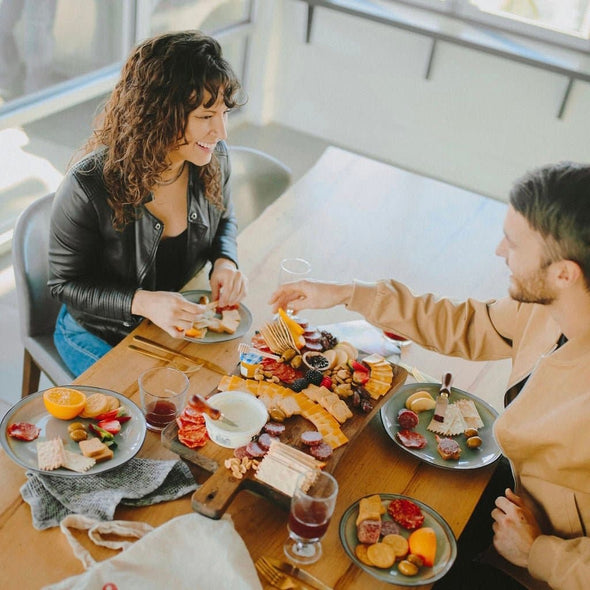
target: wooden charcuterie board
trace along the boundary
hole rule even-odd
[[[288,507],[290,498],[274,488],[255,478],[252,470],[248,471],[242,479],[236,479],[224,465],[224,461],[233,456],[233,449],[224,448],[209,440],[205,446],[198,449],[191,449],[180,443],[177,437],[178,428],[176,423],[171,423],[162,433],[162,444],[180,456],[187,464],[197,479],[202,479],[203,471],[211,474],[194,493],[192,499],[192,506],[195,511],[214,519],[221,518],[237,493],[244,489],[256,492]],[[349,441],[334,450],[332,456],[327,460],[324,469],[331,473],[345,454],[354,439],[372,419],[387,400],[405,383],[408,371],[392,363],[393,373],[392,385],[388,392],[377,400],[373,400],[373,409],[367,413],[357,409],[353,409],[353,416],[340,426]],[[286,431],[280,436],[281,442],[302,450],[304,446],[300,441],[300,433],[316,429],[311,422],[299,415],[294,415],[285,420]]]

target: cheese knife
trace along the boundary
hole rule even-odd
[[[446,412],[448,405],[448,401],[451,391],[452,374],[448,372],[442,376],[442,382],[436,402],[433,419],[439,422],[444,422]]]
[[[194,394],[189,400],[189,405],[193,407],[198,411],[206,414],[213,420],[219,420],[233,427],[238,427],[238,425],[227,417],[218,409],[211,406],[204,398],[197,394]]]
[[[275,568],[292,577],[297,579],[306,584],[318,590],[331,590],[333,589],[317,578],[305,571],[289,563],[272,558],[266,558]]]
[[[188,355],[182,352],[177,351],[162,344],[138,335],[133,337],[134,341],[151,346],[156,349],[174,355],[190,362],[200,364],[209,369],[222,375],[226,375],[228,373],[222,367],[208,360]]]

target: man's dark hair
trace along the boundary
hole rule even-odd
[[[561,162],[533,170],[520,179],[511,190],[509,201],[515,210],[526,218],[531,227],[542,235],[546,243],[549,262],[563,259],[574,261],[579,265],[583,273],[586,286],[590,291],[590,165],[568,162]]]

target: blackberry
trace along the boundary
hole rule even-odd
[[[338,342],[338,339],[334,335],[327,331],[323,330],[320,332],[321,336],[320,341],[323,351],[328,350],[334,348]]]
[[[290,388],[294,391],[296,392],[300,392],[308,386],[309,384],[308,380],[304,378],[297,378],[290,384]]]
[[[323,374],[319,371],[312,369],[310,369],[305,372],[305,378],[308,382],[313,384],[317,386],[321,385],[323,378]]]

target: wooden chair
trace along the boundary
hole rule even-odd
[[[291,182],[291,170],[277,159],[261,151],[252,148],[241,146],[230,146],[231,182],[232,197],[240,231],[255,219],[288,188]]]
[[[53,334],[55,323],[61,304],[51,296],[47,286],[48,274],[48,254],[51,207],[54,195],[52,193],[33,202],[18,218],[14,232],[12,250],[12,258],[17,294],[20,332],[24,348],[22,389],[21,393],[23,397],[38,390],[41,370],[56,385],[70,384],[74,377],[63,362],[53,342]]]

